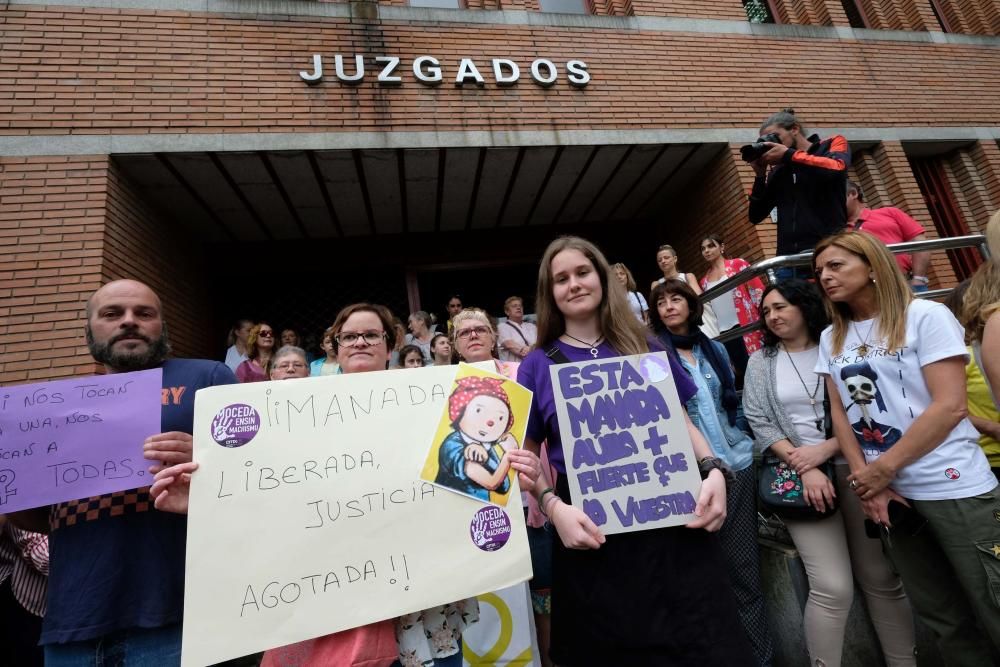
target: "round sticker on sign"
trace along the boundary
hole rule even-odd
[[[487,506],[478,510],[474,516],[470,526],[470,535],[473,542],[478,548],[484,551],[496,551],[503,547],[507,542],[511,534],[511,522],[504,510],[494,506]]]
[[[253,439],[260,429],[260,417],[258,412],[251,406],[244,404],[232,404],[219,411],[213,419],[211,426],[213,439],[221,446],[229,448],[241,447]]]
[[[640,371],[643,377],[651,383],[657,383],[667,379],[670,377],[669,363],[655,356],[647,356],[642,360]]]

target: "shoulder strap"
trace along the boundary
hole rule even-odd
[[[514,328],[526,345],[530,347],[531,345],[526,338],[523,333],[521,329],[509,320],[505,320],[505,324],[507,324]]]
[[[571,363],[564,353],[554,344],[545,352],[547,357],[553,361],[555,365]]]

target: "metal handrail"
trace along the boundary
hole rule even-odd
[[[776,282],[776,269],[811,265],[813,252],[807,251],[793,255],[780,256],[760,261],[746,269],[707,290],[700,295],[701,303],[706,303],[755,278],[766,277],[769,283]],[[939,250],[950,250],[968,247],[977,247],[984,260],[990,260],[990,254],[985,237],[981,233],[963,236],[905,242],[888,245],[888,249],[895,254]],[[720,342],[725,342],[756,330],[763,326],[763,322],[759,319],[752,323],[727,330],[714,339]],[[951,292],[951,288],[943,288],[915,294],[916,298],[929,298],[933,299],[945,296]]]

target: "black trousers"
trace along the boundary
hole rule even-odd
[[[38,645],[41,629],[42,619],[25,610],[16,599],[11,588],[11,579],[7,578],[0,586],[0,645],[10,662],[6,664],[28,667],[42,667],[44,661],[42,648]]]

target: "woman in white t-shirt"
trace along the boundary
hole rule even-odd
[[[884,557],[879,542],[866,538],[861,501],[849,491],[847,477],[851,471],[841,455],[837,439],[826,437],[823,378],[815,372],[820,334],[828,323],[822,298],[814,285],[803,280],[789,280],[765,288],[760,307],[766,327],[763,336],[764,347],[750,357],[745,378],[743,400],[745,415],[754,433],[758,449],[769,451],[798,472],[808,504],[822,511],[837,499],[841,510],[820,520],[783,520],[803,562],[810,584],[803,622],[810,663],[838,667],[841,663],[846,625],[853,600],[855,577],[862,590],[888,666],[915,665],[913,617],[900,581]],[[831,459],[836,462],[833,482],[820,468]]]
[[[628,268],[622,263],[617,263],[612,266],[613,272],[619,283],[625,288],[628,305],[640,323],[649,325],[648,305],[646,300],[642,294],[637,291],[637,286],[633,276]]]
[[[916,300],[888,249],[878,239],[860,232],[846,232],[826,238],[815,247],[814,264],[833,323],[821,336],[816,372],[825,375],[829,393],[841,399],[831,401],[834,432],[852,472],[848,479],[903,581],[918,616],[935,633],[941,653],[963,665],[993,664],[993,651],[1000,647],[1000,594],[994,582],[1000,580],[1000,497],[986,458],[977,443],[978,434],[967,417],[965,370],[967,355],[962,328],[944,305],[925,300]]]

